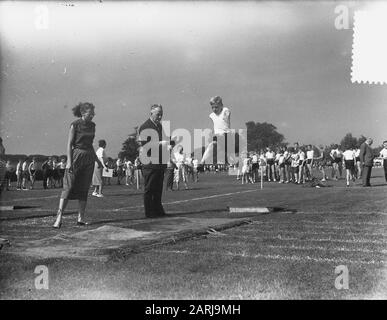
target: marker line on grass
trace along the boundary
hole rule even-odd
[[[279,234],[279,233],[283,234],[287,234],[314,235],[324,235],[341,236],[356,237],[360,235],[363,237],[383,237],[387,238],[387,233],[364,233],[362,232],[361,234],[352,232],[348,232],[341,234],[336,233],[338,232],[325,232],[323,231],[319,232],[315,232],[294,230],[262,230],[260,229],[253,232],[247,229],[246,231],[246,228],[243,232],[244,235],[251,235],[264,233]],[[338,229],[341,230],[351,230],[349,229]]]
[[[338,222],[339,224],[340,222],[335,221],[329,222],[331,221],[322,221],[302,220],[297,220],[297,224],[300,225],[310,224],[311,225],[332,225],[337,226]],[[355,226],[362,226],[366,225],[373,226],[387,226],[387,224],[385,223],[373,222],[355,222],[343,221],[342,223],[343,223],[348,226],[348,225]],[[283,225],[290,224],[294,225],[294,221],[290,220],[286,221],[281,221],[275,220],[277,221],[262,221],[261,224],[272,224],[277,225],[281,224]]]
[[[339,252],[356,252],[365,253],[378,254],[382,254],[386,255],[387,254],[387,250],[385,249],[376,250],[372,249],[362,248],[335,247],[334,248],[319,246],[308,246],[286,245],[266,245],[265,248],[275,249],[294,250],[308,251],[309,250],[324,251],[324,252],[328,251]],[[225,245],[229,248],[234,247],[240,248],[241,244],[245,242],[241,242],[239,243],[229,243]]]
[[[385,265],[386,261],[382,260],[371,260],[367,261],[363,260],[343,259],[333,258],[326,258],[306,256],[290,255],[256,254],[249,254],[245,252],[238,253],[228,252],[224,253],[220,252],[200,252],[169,250],[152,250],[152,252],[163,253],[194,255],[199,255],[203,256],[207,254],[210,255],[215,255],[237,257],[253,259],[260,259],[260,258],[273,260],[294,261],[307,263],[305,262],[329,263],[340,264],[370,265]]]
[[[321,242],[325,242],[350,243],[357,244],[361,243],[370,244],[375,244],[386,245],[387,243],[387,239],[385,240],[380,240],[360,239],[362,238],[356,239],[343,239],[321,238],[314,238],[302,239],[294,237],[284,237],[280,235],[275,236],[271,237],[256,237],[246,236],[232,235],[228,235],[229,238],[244,239],[246,239],[246,241],[259,240],[265,240],[288,241],[298,241]]]
[[[235,192],[220,194],[213,195],[209,196],[194,198],[182,200],[167,202],[163,203],[163,205],[167,205],[183,203],[193,201],[207,200],[210,199],[222,197],[246,193],[255,192],[259,189],[249,189],[251,190],[247,190]],[[144,206],[142,205],[140,206],[134,206],[124,207],[111,210],[117,212],[118,211],[132,209],[142,208]]]
[[[37,200],[45,199],[58,198],[59,200],[60,194],[57,194],[57,195],[41,197],[27,198],[20,198],[8,200],[1,200],[0,203],[16,202],[26,201]]]

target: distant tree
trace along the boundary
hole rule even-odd
[[[274,147],[281,146],[286,143],[284,143],[284,137],[281,133],[277,132],[277,128],[272,124],[266,122],[262,123],[250,121],[246,123],[247,131],[247,148],[249,151],[258,150],[265,148],[269,146]]]
[[[340,144],[340,146],[342,150],[346,150],[350,148],[355,147],[357,146],[358,140],[355,136],[354,138],[351,133],[347,133],[341,141]]]
[[[133,162],[138,155],[137,133],[137,127],[135,127],[135,132],[129,135],[127,139],[123,142],[122,147],[122,149],[120,153],[120,157],[124,158],[125,157]]]

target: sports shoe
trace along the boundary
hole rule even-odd
[[[92,196],[98,196],[98,193],[94,191],[92,194]]]
[[[96,196],[101,198],[105,196],[102,194],[97,194]]]

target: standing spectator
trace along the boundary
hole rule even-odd
[[[37,166],[36,158],[34,157],[33,156],[32,162],[29,164],[28,169],[30,179],[31,183],[30,187],[31,191],[33,189],[36,178]]]
[[[180,181],[183,181],[186,191],[188,188],[187,179],[185,167],[185,156],[183,152],[183,147],[179,144],[176,151],[173,155],[174,161],[176,164],[175,175],[174,180],[176,184],[177,190],[179,190],[179,185]]]
[[[321,171],[322,175],[323,176],[321,181],[326,182],[324,181],[328,180],[328,177],[326,173],[327,161],[327,156],[325,151],[324,150],[323,146],[320,146],[320,156],[316,159],[318,163],[318,169]]]
[[[144,181],[144,202],[145,216],[148,218],[165,217],[165,212],[161,201],[162,197],[164,174],[165,166],[162,161],[163,148],[167,148],[171,142],[169,141],[162,140],[162,132],[163,130],[161,122],[163,114],[163,107],[157,104],[151,105],[151,111],[150,118],[142,124],[139,130],[138,142],[142,145],[148,144],[155,147],[150,149],[146,155],[141,156],[145,158],[151,156],[157,160],[153,164],[152,162],[146,163],[142,163],[142,169]],[[149,136],[142,132],[144,131],[148,131],[153,130],[157,135],[156,141],[148,141]],[[158,155],[151,155],[152,150],[158,149]]]
[[[356,178],[359,179],[361,178],[362,174],[362,167],[360,159],[360,147],[357,147],[357,149],[355,151],[356,170]]]
[[[87,198],[93,174],[94,166],[96,159],[99,166],[102,166],[96,156],[93,146],[93,142],[95,134],[95,124],[92,120],[94,116],[94,105],[90,103],[80,103],[72,109],[74,116],[80,118],[71,124],[69,134],[67,146],[67,162],[64,180],[64,187],[62,192],[54,228],[60,228],[62,223],[62,216],[69,200],[77,199],[79,203],[77,225],[83,226],[88,224],[84,221],[84,216],[87,203]]]
[[[43,188],[46,189],[48,188],[48,184],[50,172],[50,169],[51,157],[49,157],[43,162],[42,166],[43,180]]]
[[[383,148],[380,152],[380,155],[379,155],[383,160],[383,164],[385,177],[386,183],[387,181],[387,140],[383,142]]]
[[[275,153],[269,146],[265,155],[267,166],[267,170],[266,168],[267,173],[266,173],[269,183],[271,180],[276,181],[275,172]]]
[[[120,156],[119,154],[117,161],[116,162],[117,184],[118,185],[120,185],[125,173],[124,172],[124,165],[125,165]]]
[[[6,163],[5,168],[6,172],[5,173],[5,182],[6,190],[9,191],[11,187],[11,182],[14,169],[11,164],[11,162],[9,159]]]
[[[99,147],[96,152],[96,156],[98,160],[102,165],[101,169],[98,165],[97,161],[96,160],[96,165],[94,166],[94,170],[92,178],[92,184],[95,188],[92,194],[94,196],[99,197],[103,197],[102,191],[103,189],[103,179],[102,174],[103,170],[108,170],[107,166],[105,165],[106,159],[107,161],[105,150],[107,144],[105,140],[99,140]]]
[[[28,162],[28,158],[25,158],[25,159],[22,165],[22,190],[28,190],[26,186],[27,182],[29,178],[29,174],[28,167],[29,163]]]
[[[299,164],[299,150],[295,148],[292,149],[291,158],[291,163],[292,179],[293,183],[298,183]]]
[[[333,169],[332,170],[332,178],[336,180],[340,179],[342,175],[342,151],[340,150],[338,145],[336,144],[330,153],[330,156],[332,160]]]
[[[59,172],[59,187],[62,188],[63,188],[63,180],[65,172],[66,166],[66,160],[63,156],[58,166]]]
[[[285,165],[284,170],[286,178],[285,183],[289,183],[290,182],[292,178],[291,177],[291,155],[290,148],[284,148],[284,163]]]
[[[23,160],[21,159],[19,159],[16,167],[16,171],[17,183],[16,190],[21,190],[22,181],[23,177],[23,173],[22,168]]]
[[[313,175],[312,173],[314,158],[314,152],[313,147],[312,145],[308,145],[307,148],[306,156],[307,180],[312,180]]]
[[[279,155],[278,158],[279,176],[279,183],[285,183],[286,179],[285,166],[285,152],[283,148],[280,148],[278,154]]]
[[[5,183],[6,169],[6,163],[3,158],[3,157],[5,154],[5,148],[4,148],[2,139],[0,136],[0,192],[1,192],[3,188]],[[8,190],[8,186],[7,184],[7,188]]]
[[[46,183],[47,187],[53,188],[54,185],[53,180],[53,172],[54,174],[53,165],[53,158],[51,157],[50,156],[47,165],[47,179]]]
[[[258,152],[254,152],[251,159],[252,164],[251,169],[252,167],[252,172],[251,172],[254,183],[258,182],[258,177],[259,161],[257,153]]]
[[[173,191],[174,176],[174,172],[177,168],[175,163],[174,163],[172,159],[171,158],[167,165],[166,172],[166,190],[169,191]]]
[[[59,164],[56,157],[53,157],[52,164],[51,174],[52,173],[51,179],[52,187],[55,188],[56,188],[56,186],[57,182],[59,186],[60,175],[59,172]]]
[[[371,147],[373,141],[371,138],[367,138],[365,142],[360,146],[360,159],[362,166],[362,173],[363,187],[371,187],[370,180],[373,163],[374,155],[373,156],[373,151]]]
[[[124,161],[125,165],[126,186],[133,185],[134,181],[134,166],[130,160],[126,160],[126,157]]]
[[[142,171],[142,165],[140,160],[139,157],[136,157],[135,161],[134,159],[134,165],[131,166],[131,175],[132,179],[136,180],[136,184],[139,186],[140,186],[142,179],[143,176]]]
[[[242,173],[241,184],[247,183],[246,184],[253,181],[252,180],[250,175],[251,167],[251,160],[248,153],[242,152],[242,166],[241,175]]]
[[[112,158],[111,157],[107,157],[107,161],[106,161],[105,165],[108,170],[105,171],[107,172],[113,170],[114,172],[114,162]],[[103,185],[111,185],[111,177],[104,177],[103,175]]]
[[[2,138],[0,136],[0,156],[6,155],[5,154],[5,147],[4,147]]]
[[[198,173],[199,161],[198,159],[194,159],[192,160],[193,174],[194,178],[194,182],[197,183],[199,179],[198,177]]]
[[[355,177],[355,152],[353,147],[351,147],[349,148],[343,152],[343,157],[345,165],[346,173],[346,186],[349,187],[349,181],[352,180],[354,181]]]
[[[301,184],[301,179],[303,184],[304,182],[305,184],[305,170],[306,160],[305,156],[304,147],[300,147],[298,152],[299,158],[299,167],[298,180],[298,184]]]

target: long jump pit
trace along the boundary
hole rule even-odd
[[[114,222],[96,227],[92,224],[85,230],[69,234],[62,233],[59,231],[57,235],[36,240],[20,239],[14,242],[2,252],[13,255],[41,259],[60,258],[105,261],[119,259],[129,255],[162,245],[206,235],[226,229],[239,226],[245,224],[251,223],[253,217],[245,217],[241,218],[231,217],[218,218],[188,217],[183,216],[175,217],[174,216],[156,219],[145,219],[130,222],[130,224],[123,222]]]

